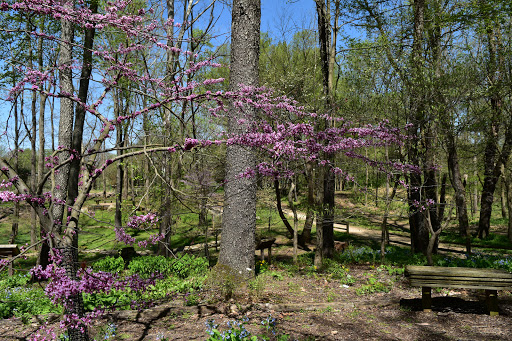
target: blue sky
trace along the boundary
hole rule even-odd
[[[267,32],[275,40],[291,39],[294,33],[301,29],[312,28],[316,25],[316,13],[314,0],[262,0],[261,32]],[[230,7],[217,5],[217,10],[221,17],[214,28],[214,34],[218,36],[215,44],[220,44],[229,40],[229,36],[231,24],[231,16]]]

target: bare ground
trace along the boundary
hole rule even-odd
[[[291,340],[512,340],[512,296],[510,292],[500,292],[500,316],[490,317],[481,302],[484,298],[482,293],[476,291],[456,290],[433,291],[433,313],[421,312],[420,289],[410,287],[403,275],[389,275],[388,270],[367,264],[350,267],[349,273],[357,279],[353,286],[345,287],[337,280],[315,273],[289,277],[285,270],[276,270],[281,276],[264,275],[264,288],[251,294],[246,289],[241,289],[234,300],[226,302],[207,303],[208,294],[198,306],[186,307],[179,298],[141,312],[133,311],[115,312],[97,322],[90,332],[94,336],[103,339],[104,327],[108,322],[117,325],[116,340],[156,340],[163,335],[169,340],[207,340],[205,323],[212,318],[224,328],[227,321],[248,317],[247,329],[256,335],[266,332],[260,322],[271,315],[277,319],[276,329],[279,334],[288,334]],[[28,324],[23,324],[18,318],[0,321],[0,340],[24,340],[38,329],[42,321],[33,320]],[[359,295],[355,291],[372,276],[386,285],[390,291]],[[52,316],[50,326],[57,328],[58,316]]]
[[[512,340],[512,293],[500,291],[500,316],[489,317],[483,304],[484,296],[482,292],[467,290],[447,290],[433,291],[433,313],[421,312],[420,288],[411,288],[403,275],[390,275],[387,270],[367,264],[351,266],[349,272],[356,280],[353,286],[346,287],[339,281],[323,275],[305,271],[300,275],[289,276],[284,269],[271,269],[282,276],[264,276],[263,287],[257,292],[249,292],[245,287],[239,291],[234,300],[226,302],[210,302],[211,294],[203,293],[203,299],[198,306],[186,307],[180,297],[143,311],[126,311],[114,312],[95,322],[90,331],[92,337],[103,341],[105,326],[110,323],[116,324],[116,340],[157,340],[164,337],[168,340],[207,340],[205,323],[213,318],[224,330],[227,321],[248,317],[246,328],[256,336],[267,332],[260,322],[270,316],[276,317],[276,330],[278,335],[289,335],[291,340]],[[27,325],[17,318],[0,321],[0,340],[25,340],[36,333],[44,321],[48,319],[48,326],[59,333],[58,325],[59,315],[32,319]],[[385,284],[389,291],[361,295],[355,292],[372,277]],[[351,233],[371,239],[380,239],[380,232],[351,226]],[[290,248],[275,252],[277,258],[291,256]]]

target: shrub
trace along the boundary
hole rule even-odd
[[[388,292],[390,291],[390,287],[384,283],[381,282],[376,278],[372,275],[369,275],[371,276],[367,279],[367,283],[356,289],[356,294],[358,295],[362,295],[369,294],[377,292]]]
[[[221,295],[220,299],[228,300],[232,297],[234,293],[236,288],[239,288],[244,281],[241,275],[237,274],[233,269],[228,266],[222,264],[218,264],[212,268],[206,280],[205,284],[208,290],[212,293],[217,293]]]
[[[248,284],[248,287],[250,295],[255,298],[258,299],[262,297],[266,286],[266,284],[269,279],[269,277],[265,274],[261,274],[250,280]]]
[[[125,264],[123,258],[119,257],[113,257],[109,256],[109,257],[104,258],[93,263],[92,267],[95,272],[101,271],[113,273],[119,273],[123,271],[125,267]]]
[[[342,265],[333,260],[329,259],[325,259],[323,268],[325,273],[329,274],[332,279],[339,280],[341,284],[350,285],[355,283],[355,278],[349,274],[349,268]]]
[[[130,262],[128,266],[128,270],[133,274],[137,274],[143,278],[148,278],[155,274],[161,274],[167,276],[170,271],[170,267],[171,259],[163,256],[144,256],[135,258]]]
[[[193,276],[199,276],[207,273],[208,265],[208,260],[203,257],[198,257],[188,254],[184,254],[176,258],[169,258],[162,256],[147,256],[134,258],[128,266],[129,271],[134,274],[137,274],[144,278],[147,278],[154,274],[161,274],[165,276],[171,276],[173,275],[183,279]]]
[[[335,257],[336,260],[341,263],[361,263],[370,262],[375,263],[376,260],[380,260],[380,250],[375,250],[367,246],[355,247],[351,245],[342,253],[336,254]]]
[[[188,254],[184,254],[177,258],[171,259],[170,270],[171,273],[181,278],[187,278],[193,276],[203,275],[207,273],[208,268],[209,264],[208,260],[204,257],[198,257]]]
[[[30,276],[27,274],[19,274],[12,276],[6,277],[0,281],[0,289],[6,289],[25,286],[30,280]]]

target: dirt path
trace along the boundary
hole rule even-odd
[[[381,230],[364,228],[364,227],[353,225],[349,220],[349,234],[354,235],[361,238],[373,240],[380,243],[381,239]],[[442,252],[448,252],[461,254],[465,254],[465,248],[459,245],[440,242],[438,250]],[[405,246],[410,246],[410,237],[395,233],[390,232],[390,244]],[[334,231],[347,232],[347,224],[334,223]],[[306,220],[306,215],[302,212],[297,212],[297,215],[300,220]],[[283,211],[288,217],[293,217],[292,211],[288,209],[283,209]],[[404,229],[408,233],[408,227]]]

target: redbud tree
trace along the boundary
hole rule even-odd
[[[267,176],[275,178],[289,177],[300,171],[298,164],[316,163],[344,177],[352,178],[340,165],[333,164],[329,156],[340,153],[367,163],[384,171],[411,170],[410,166],[367,159],[357,151],[364,147],[400,144],[405,140],[401,130],[389,127],[387,121],[375,126],[355,127],[340,118],[308,112],[291,99],[275,95],[270,89],[242,86],[235,92],[209,91],[211,87],[225,79],[210,79],[195,81],[190,75],[205,69],[219,66],[214,60],[168,45],[170,28],[181,26],[173,22],[160,22],[152,18],[150,9],[129,10],[129,2],[120,0],[108,2],[101,8],[92,8],[84,2],[41,0],[25,0],[0,3],[2,13],[21,13],[50,18],[61,23],[61,35],[53,35],[37,29],[29,31],[6,27],[4,31],[14,36],[27,34],[57,43],[59,47],[59,61],[41,70],[24,65],[17,66],[23,77],[9,92],[6,101],[11,101],[24,91],[35,92],[57,100],[60,112],[57,150],[45,160],[46,171],[35,188],[27,184],[14,169],[7,158],[0,158],[0,169],[7,179],[2,182],[1,200],[7,202],[25,201],[34,209],[39,218],[44,238],[52,250],[53,263],[45,268],[40,267],[33,270],[34,276],[50,280],[45,290],[51,299],[64,305],[65,314],[61,324],[73,341],[88,339],[87,326],[102,313],[101,309],[85,314],[81,294],[129,287],[135,290],[142,290],[155,279],[142,279],[137,276],[122,278],[110,273],[94,273],[90,268],[78,269],[79,218],[95,182],[106,169],[115,163],[137,156],[151,157],[156,153],[182,153],[224,145],[242,145],[257,152],[262,162],[227,181],[236,181],[240,177]],[[204,117],[220,127],[229,115],[234,115],[243,129],[236,135],[221,134],[215,139],[184,138],[182,142],[156,145],[131,145],[123,154],[101,159],[102,145],[112,145],[111,152],[117,149],[111,140],[116,130],[128,122],[139,122],[149,115],[163,111],[198,106]],[[126,88],[126,84],[136,84],[131,91],[146,98],[124,115],[114,115],[109,105],[114,91]],[[115,236],[121,242],[132,246],[136,241],[124,228],[153,228],[159,218],[155,213],[130,217],[126,226],[115,226]],[[74,33],[92,31],[97,35],[115,33],[123,36],[115,47],[98,44],[85,47],[85,40],[76,38]],[[80,110],[94,128],[88,131],[87,142],[79,149],[73,148],[73,125]],[[170,51],[176,56],[187,60],[187,67],[176,72],[170,80],[156,65],[162,64]],[[70,203],[68,188],[71,164],[78,164],[78,192]],[[85,76],[94,83],[94,91],[84,96],[75,87],[83,78],[83,67],[92,68]],[[85,65],[75,59],[79,52],[90,51],[95,58]],[[164,236],[156,234],[138,245],[142,247],[158,243]],[[320,130],[318,122],[327,120],[336,121],[332,128]],[[257,109],[257,118],[244,118],[244,112],[249,108]]]

